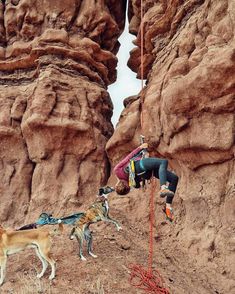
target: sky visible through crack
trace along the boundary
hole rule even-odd
[[[141,80],[136,78],[136,73],[132,72],[128,66],[127,67],[127,62],[129,58],[129,53],[131,49],[135,47],[132,42],[136,37],[128,32],[128,20],[126,17],[126,22],[125,29],[121,36],[120,35],[119,41],[121,44],[119,51],[117,55],[118,60],[117,73],[117,81],[113,84],[108,87],[108,90],[112,100],[114,107],[112,122],[115,127],[118,122],[120,114],[124,108],[123,104],[123,100],[128,97],[134,95],[138,94],[141,89]]]

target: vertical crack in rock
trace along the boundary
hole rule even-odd
[[[31,179],[30,177],[29,186],[29,197],[28,204],[30,204],[32,198],[32,194],[33,188],[32,190],[33,181],[34,171],[36,167],[36,163],[32,162],[31,161],[32,166]],[[28,210],[28,208],[26,212],[25,210],[25,214],[27,214]]]
[[[5,46],[6,48],[6,30],[4,22],[4,18],[5,8],[6,4],[5,1],[1,1],[0,4],[0,46],[4,48]],[[2,53],[1,51],[0,54],[0,58],[2,54]]]
[[[75,3],[75,10],[73,15],[69,23],[68,22],[67,31],[70,31],[71,28],[74,24],[78,16],[82,0],[81,2],[81,0],[77,0]]]

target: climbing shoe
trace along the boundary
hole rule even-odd
[[[174,217],[173,211],[172,207],[165,207],[164,211],[166,215],[166,219],[172,222]]]
[[[170,191],[167,186],[162,186],[161,190],[160,191],[160,197],[165,198],[163,197],[170,196],[174,196],[174,192]]]

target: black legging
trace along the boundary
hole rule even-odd
[[[167,181],[168,183],[169,181],[169,190],[174,192],[175,193],[177,187],[178,181],[178,176],[172,172],[171,173],[168,169],[167,171],[168,162],[166,159],[154,158],[144,158],[144,159],[137,161],[135,161],[135,169],[136,175],[135,179],[136,183],[136,188],[140,188],[140,182],[144,179],[148,180],[149,179],[150,179],[152,175],[160,180],[160,185],[165,185]],[[174,196],[167,196],[166,203],[172,203],[173,199]]]

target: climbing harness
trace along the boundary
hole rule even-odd
[[[133,162],[136,162],[132,159],[131,158],[129,165],[128,163],[129,179],[129,186],[132,187],[136,187],[135,176],[135,163]]]
[[[143,159],[145,155],[145,151],[143,150],[139,151],[134,157],[131,158],[128,165],[125,170],[125,172],[129,174],[129,186],[131,187],[135,187],[137,186],[135,178],[136,175],[140,176],[141,175],[145,174],[145,171],[144,171],[140,173],[136,173],[135,167],[135,163],[136,159],[141,157],[141,159]]]
[[[142,177],[142,190],[144,191],[146,187],[146,181],[144,177]],[[147,150],[143,149],[142,152],[142,158],[143,160],[146,156],[146,154]],[[142,135],[140,135],[140,140],[141,144],[143,144],[145,139],[146,138]],[[140,162],[140,166],[142,166],[143,171],[144,169],[143,164],[141,160]]]
[[[131,285],[135,286],[135,287],[143,290],[147,293],[166,294],[170,294],[169,290],[164,287],[164,281],[159,272],[155,269],[153,269],[153,249],[154,237],[153,233],[154,229],[154,219],[155,221],[154,213],[155,209],[154,204],[154,196],[156,188],[156,181],[152,176],[151,182],[150,205],[150,215],[149,238],[149,250],[148,265],[148,269],[144,269],[141,265],[133,264],[129,267],[131,271],[130,280]],[[141,0],[141,20],[140,24],[141,34],[141,79],[142,91],[143,89],[143,64],[144,42],[143,19],[143,0]],[[140,118],[141,130],[143,127],[143,111],[141,111]],[[144,139],[142,138],[142,144]]]

